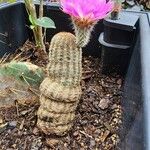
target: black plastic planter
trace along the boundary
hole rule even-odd
[[[24,4],[20,2],[13,4],[5,4],[1,5],[0,14],[1,21],[0,26],[0,33],[6,34],[8,36],[4,36],[0,34],[0,41],[1,39],[0,47],[1,51],[0,52],[0,56],[3,56],[5,52],[6,53],[14,52],[14,50],[23,44],[28,38],[32,37],[32,32],[29,28],[29,23]],[[46,38],[48,42],[53,36],[55,34],[61,31],[64,31],[73,32],[70,17],[62,12],[58,6],[58,4],[54,4],[50,6],[46,5],[44,9],[44,15],[53,19],[56,25],[56,29],[55,30],[51,29],[47,29],[47,31]],[[103,25],[101,20],[96,26],[95,29],[92,34],[90,44],[88,44],[86,48],[82,49],[84,50],[86,55],[100,56],[99,45],[99,44],[98,40],[97,40],[100,34],[103,30]],[[13,17],[10,15],[13,14]],[[93,50],[88,50],[91,49]]]
[[[99,41],[102,46],[102,53],[101,57],[102,67],[102,73],[107,74],[114,72],[116,72],[123,75],[124,74],[126,73],[130,59],[132,52],[134,44],[135,43],[138,30],[139,22],[139,16],[136,14],[121,12],[118,20],[112,20],[108,17],[109,18],[104,19],[103,24],[104,22],[104,31],[100,36]]]
[[[149,75],[150,71],[149,70],[149,66],[150,54],[149,50],[150,36],[149,38],[150,32],[150,22],[149,13],[127,12],[128,13],[132,13],[140,16],[140,25],[139,30],[140,32],[137,37],[134,48],[133,47],[133,52],[126,77],[125,79],[124,90],[124,97],[122,103],[124,107],[124,128],[125,128],[122,133],[124,137],[124,141],[122,144],[122,149],[137,150],[149,150],[150,148],[150,124],[149,120],[150,108],[150,102],[149,104],[150,97],[149,95],[150,91],[149,82],[150,84]]]
[[[110,28],[109,26],[104,29],[102,20],[98,23],[93,32],[91,41],[88,46],[84,49],[83,53],[86,55],[92,55],[100,58],[101,52],[103,57],[105,54],[105,59],[102,60],[110,65],[118,65],[124,75],[126,74],[124,85],[122,103],[124,111],[124,119],[123,128],[120,133],[122,135],[121,150],[150,150],[150,89],[150,51],[149,47],[150,41],[150,16],[148,13],[134,12],[129,12],[125,11],[124,15],[130,16],[131,14],[137,16],[136,18],[140,18],[140,26],[135,22],[139,19],[135,19],[134,23],[135,29],[132,25],[132,30],[130,30],[132,33],[132,40],[127,39],[128,35],[124,33],[126,31],[122,31],[118,30],[114,32],[111,28],[109,31],[105,31]],[[29,25],[25,8],[23,3],[19,2],[18,3],[7,5],[7,4],[0,6],[0,34],[0,54],[1,58],[5,53],[12,53],[28,39],[32,33],[29,29],[27,25]],[[51,37],[56,33],[62,31],[68,31],[73,32],[70,24],[70,20],[68,16],[60,11],[59,7],[54,5],[53,6],[47,5],[44,10],[45,15],[52,18],[56,24],[57,29],[55,31],[49,28],[47,35],[47,40],[50,41]],[[115,43],[111,43],[115,38],[115,41],[121,40],[123,42]],[[110,31],[114,33],[111,39],[108,34]],[[121,34],[123,38],[122,39],[114,34],[120,35]],[[102,33],[103,32],[107,33],[106,38]],[[115,56],[112,60],[112,53]],[[101,51],[101,48],[105,50]],[[100,33],[101,35],[99,40]]]
[[[126,45],[120,45],[108,43],[104,41],[104,33],[100,33],[102,34],[100,35],[99,40],[100,44],[102,44],[101,61],[102,69],[101,67],[102,73],[106,74],[110,74],[111,73],[116,72],[123,75],[126,73],[129,63],[131,54],[131,47]]]
[[[129,12],[127,16],[127,14],[123,12],[121,12],[118,20],[112,20],[109,18],[104,19],[103,24],[104,22],[104,41],[108,43],[122,45],[126,45],[131,46],[131,45],[134,41],[135,36],[136,32],[137,27],[138,29],[138,24],[139,16],[135,14],[130,13]]]

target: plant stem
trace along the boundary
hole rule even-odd
[[[41,43],[40,43],[42,48],[46,54],[45,46],[43,40],[43,36],[42,27],[38,26],[38,29],[39,39]],[[42,18],[43,16],[43,0],[40,0],[39,14],[39,18]]]
[[[35,27],[33,28],[33,32],[35,40],[36,46],[44,50],[44,52],[46,52],[45,50],[45,46],[43,41],[43,37],[42,33],[43,35],[42,31],[42,27],[35,25],[34,25]],[[35,6],[33,2],[33,0],[25,0],[25,4],[28,15],[32,15],[31,16],[33,19],[34,20],[38,19],[37,18],[37,16]],[[39,17],[43,17],[43,0],[40,0],[39,16]]]

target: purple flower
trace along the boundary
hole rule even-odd
[[[107,3],[106,0],[61,0],[61,5],[64,12],[68,14],[74,18],[79,19],[83,21],[83,20],[87,22],[88,19],[88,22],[93,22],[103,18],[111,11],[112,11],[113,7],[113,2],[109,0]]]

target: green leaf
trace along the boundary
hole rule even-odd
[[[47,28],[56,28],[55,24],[53,20],[47,17],[40,17],[42,18],[37,18],[39,19],[35,20],[35,24],[42,27]]]

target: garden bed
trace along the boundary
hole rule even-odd
[[[41,146],[41,149],[49,149],[47,142],[52,149],[107,149],[119,149],[123,150],[128,149],[144,150],[143,149],[149,150],[150,146],[149,138],[150,134],[149,111],[149,84],[149,60],[149,35],[150,31],[149,26],[149,14],[138,12],[125,11],[126,14],[135,14],[140,16],[140,24],[138,28],[138,32],[137,39],[132,47],[133,53],[127,69],[127,73],[125,77],[121,77],[120,75],[114,74],[103,75],[101,72],[101,62],[100,58],[102,45],[98,41],[100,34],[104,30],[102,21],[98,22],[92,35],[91,41],[86,48],[83,49],[83,70],[82,89],[83,91],[81,101],[77,110],[77,114],[74,126],[68,135],[62,138],[52,139],[46,142],[45,139],[45,135],[41,135],[35,126],[37,119],[36,112],[39,106],[38,101],[38,89],[29,89],[30,93],[33,95],[34,99],[33,103],[22,104],[15,101],[15,105],[10,108],[1,109],[1,113],[0,126],[3,130],[0,130],[0,145],[1,149],[22,149],[22,147],[28,149],[37,149]],[[0,54],[1,58],[5,53],[14,53],[27,39],[32,37],[32,33],[28,28],[28,23],[27,16],[23,3],[17,3],[4,6],[1,7],[0,12],[0,16],[4,24],[0,24],[0,32],[4,34],[4,36],[0,35],[0,40],[4,40],[4,43],[0,43]],[[46,5],[44,11],[44,13],[55,21],[57,30],[49,29],[46,36],[48,41],[49,42],[53,35],[61,31],[73,32],[70,23],[70,18],[59,10],[57,6],[53,5],[52,6]],[[32,56],[32,62],[41,66],[45,66],[48,62],[42,61],[39,65],[38,54],[32,53],[33,49],[26,54],[26,56]],[[122,128],[117,129],[112,127],[111,124],[114,120],[121,123],[121,122],[114,118],[117,117],[122,120],[123,118],[123,123]],[[120,141],[119,147],[115,147],[118,141]],[[21,57],[26,61],[31,61],[27,58]],[[15,14],[12,20],[11,14]],[[122,115],[118,117],[121,111]],[[115,127],[120,126],[117,123]],[[12,90],[9,91],[11,95]]]
[[[9,149],[7,148],[16,149],[33,149],[31,150],[40,149],[62,149],[60,150],[69,149],[104,149],[102,150],[116,149],[116,147],[119,143],[121,139],[119,133],[120,126],[122,122],[121,96],[122,94],[121,90],[123,79],[120,75],[115,74],[111,75],[101,75],[100,59],[91,57],[83,57],[83,68],[82,91],[82,95],[79,106],[76,112],[76,117],[73,129],[69,133],[69,134],[61,138],[51,137],[52,136],[46,137],[50,140],[46,142],[45,136],[38,132],[38,130],[36,127],[36,122],[37,118],[36,113],[39,106],[39,101],[38,95],[39,91],[34,89],[35,95],[32,94],[33,100],[27,101],[22,104],[20,99],[16,99],[14,106],[0,108],[0,119],[1,123],[0,132],[0,145],[1,149]],[[33,61],[33,54],[32,57],[28,57],[27,61],[31,61],[38,65],[36,59]],[[21,90],[16,92],[12,94],[18,94],[24,89],[20,89]],[[7,91],[10,87],[7,84]],[[5,96],[9,98],[9,93]],[[6,99],[0,95],[3,100]],[[27,56],[28,51],[25,55]],[[32,50],[30,48],[30,53]],[[13,58],[15,57],[13,54]],[[11,93],[12,91],[8,91]]]

